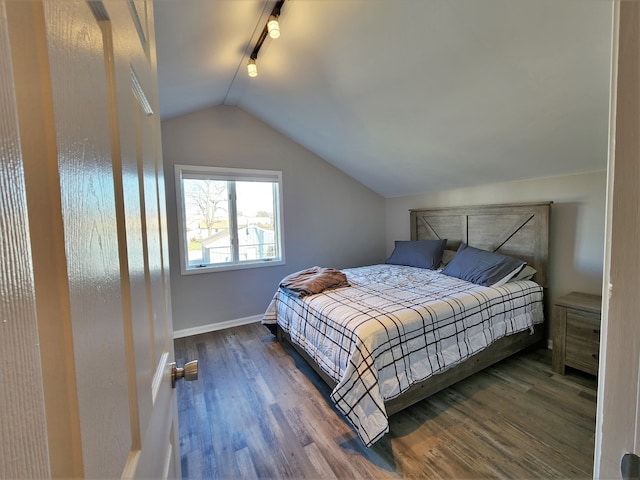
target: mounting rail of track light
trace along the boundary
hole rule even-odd
[[[247,66],[247,72],[250,77],[256,77],[258,73],[257,69],[256,60],[260,49],[268,34],[273,39],[280,37],[280,27],[278,19],[279,19],[280,13],[285,0],[278,0],[275,5],[262,31],[250,56]]]

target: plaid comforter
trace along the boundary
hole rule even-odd
[[[527,329],[543,321],[542,287],[531,281],[511,282],[496,288],[483,287],[430,270],[394,265],[374,265],[365,267],[343,270],[351,286],[301,298],[293,297],[278,289],[262,320],[264,324],[279,324],[337,384],[331,395],[337,407],[350,421],[365,444],[369,447],[389,431],[384,402],[399,395],[412,385],[463,361],[501,337]]]

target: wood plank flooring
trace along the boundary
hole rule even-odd
[[[371,448],[367,449],[329,399],[330,389],[290,346],[280,344],[260,323],[174,340],[178,366],[192,359],[199,359],[200,375],[199,381],[177,384],[183,477],[192,479],[271,478],[427,478],[431,479],[494,478],[516,479],[592,478],[597,379],[571,370],[564,376],[552,373],[550,352],[544,349],[530,350],[499,363],[391,417],[389,434]]]

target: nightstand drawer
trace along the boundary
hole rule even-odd
[[[577,292],[573,292],[556,300],[553,312],[553,340],[552,367],[553,371],[563,374],[565,373],[565,365],[596,375],[598,371],[599,344],[600,336],[601,300],[600,296]]]
[[[599,343],[588,341],[573,337],[566,337],[565,364],[589,373],[594,374],[598,374]]]
[[[600,334],[600,316],[589,312],[585,312],[574,310],[567,310],[566,317],[566,336],[593,342],[599,342]]]

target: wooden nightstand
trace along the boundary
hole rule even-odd
[[[594,375],[598,374],[598,363],[602,296],[573,292],[556,300],[553,310],[554,331],[553,336],[552,369],[556,372],[564,374],[566,365]]]

